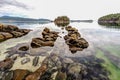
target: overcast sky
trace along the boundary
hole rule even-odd
[[[108,14],[115,13],[119,13],[120,11],[120,0],[0,0],[0,16],[7,15],[17,16],[21,16],[35,18],[46,18],[53,19],[58,16],[65,15],[66,15],[71,18],[74,19],[96,19],[101,16]]]

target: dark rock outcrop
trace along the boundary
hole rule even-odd
[[[8,39],[13,38],[21,37],[21,36],[25,35],[31,31],[32,30],[26,29],[20,29],[16,26],[12,25],[6,25],[0,24],[0,42],[1,42]]]
[[[44,46],[54,46],[54,42],[55,42],[58,36],[58,32],[52,31],[49,30],[51,29],[45,28],[42,33],[43,38],[33,38],[31,43],[31,47],[34,48],[36,48]]]
[[[82,51],[83,49],[88,47],[89,45],[87,41],[83,38],[81,38],[81,36],[77,29],[70,26],[68,26],[69,27],[66,27],[67,32],[68,30],[68,34],[64,36],[65,41],[68,46],[69,44],[69,50],[73,53],[75,53],[77,51]]]

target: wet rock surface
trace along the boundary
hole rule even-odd
[[[81,36],[77,29],[70,26],[68,26],[69,27],[66,27],[67,32],[68,30],[68,34],[64,36],[65,41],[68,46],[69,46],[69,50],[73,53],[78,52],[76,51],[81,51],[89,46],[88,42],[83,38],[81,38]]]
[[[46,46],[54,46],[54,42],[55,42],[58,36],[58,32],[52,31],[51,32],[49,28],[45,28],[42,33],[43,38],[33,38],[31,43],[31,47],[34,48],[36,48]]]
[[[6,25],[0,24],[0,42],[7,40],[7,39],[20,37],[29,33],[31,30],[27,29],[20,29],[16,26],[12,25]]]

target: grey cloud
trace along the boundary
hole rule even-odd
[[[30,8],[26,5],[22,3],[15,0],[0,0],[0,7],[4,7],[5,6],[10,5],[18,7],[25,9],[29,9]]]

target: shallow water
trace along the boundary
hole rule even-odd
[[[70,25],[78,29],[78,30],[83,38],[84,38],[88,41],[89,45],[89,47],[88,48],[83,50],[84,51],[78,51],[74,54],[71,53],[63,38],[64,34],[65,35],[68,33],[64,30],[61,30],[61,28],[54,25],[54,23],[44,24],[17,24],[11,23],[18,26],[20,27],[18,28],[22,28],[33,29],[30,33],[24,36],[19,38],[15,38],[7,40],[1,43],[0,44],[0,60],[3,60],[7,54],[3,54],[12,47],[14,47],[13,48],[18,45],[24,43],[30,43],[32,39],[33,38],[37,37],[41,37],[41,33],[44,28],[47,27],[54,31],[60,32],[59,34],[62,38],[58,37],[58,38],[55,43],[54,47],[47,47],[35,49],[36,50],[32,49],[29,51],[32,53],[36,53],[37,56],[38,54],[43,56],[48,55],[51,51],[64,57],[86,57],[92,55],[93,55],[99,58],[104,60],[106,62],[102,64],[107,70],[111,72],[110,77],[111,80],[116,80],[120,78],[119,74],[120,72],[120,42],[119,44],[120,38],[120,29],[110,28],[103,27],[97,24],[97,22],[92,22],[94,23],[71,23]],[[41,54],[40,52],[41,50]],[[63,32],[65,33],[62,33]]]

